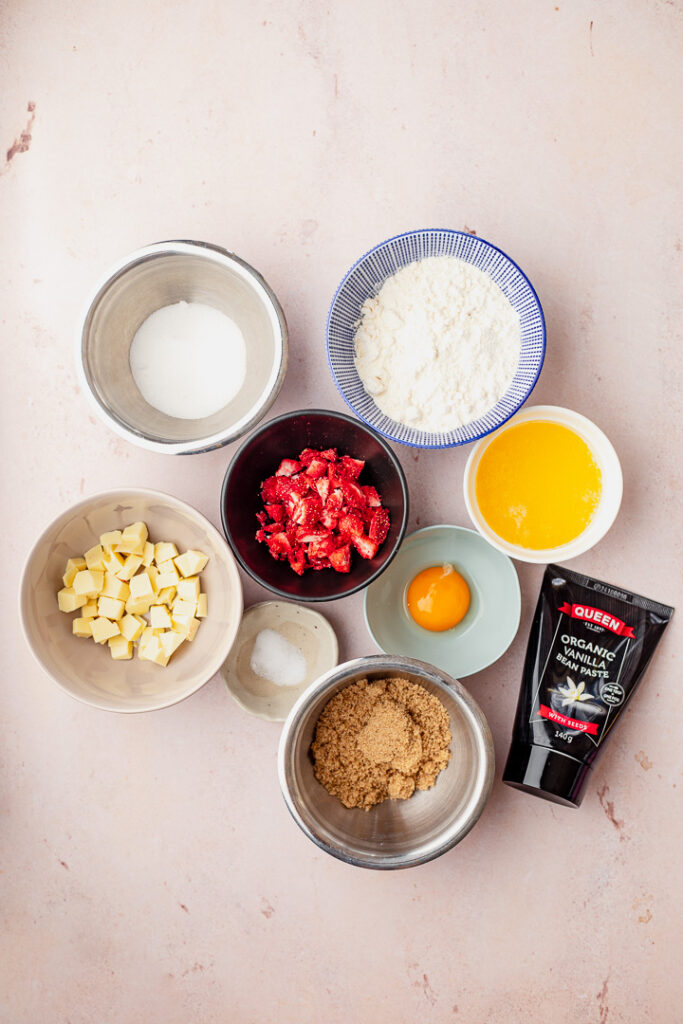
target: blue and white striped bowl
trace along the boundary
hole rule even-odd
[[[512,416],[529,397],[540,374],[545,354],[545,323],[542,308],[533,287],[523,272],[505,253],[484,240],[460,231],[441,229],[428,229],[403,233],[380,243],[359,259],[344,277],[332,301],[327,322],[327,347],[329,364],[336,384],[346,403],[357,416],[384,437],[406,445],[423,448],[447,448],[473,442],[498,428]],[[364,388],[356,369],[354,359],[354,335],[359,322],[363,303],[377,293],[386,279],[412,262],[433,256],[454,256],[472,264],[492,277],[518,312],[521,325],[521,351],[519,364],[511,385],[496,405],[480,418],[448,432],[427,432],[399,423],[382,412]]]

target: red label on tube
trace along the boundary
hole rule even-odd
[[[586,722],[573,719],[553,710],[545,705],[541,704],[538,711],[539,715],[544,718],[568,728],[592,735],[597,735],[598,727],[595,722]]]

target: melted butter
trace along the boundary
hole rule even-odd
[[[600,501],[602,487],[600,470],[587,443],[574,431],[560,424],[540,420],[526,422],[507,428],[489,444],[479,462],[475,482],[476,498],[481,513],[489,526],[501,539],[524,548],[536,550],[558,547],[577,538],[588,525]]]

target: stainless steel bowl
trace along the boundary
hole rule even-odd
[[[275,295],[258,272],[240,258],[216,246],[192,241],[170,241],[153,244],[136,252],[117,263],[95,289],[79,329],[77,361],[81,382],[98,415],[121,437],[149,450],[173,454],[187,454],[211,450],[233,441],[253,427],[273,403],[283,382],[287,364],[287,329],[284,314]],[[192,420],[177,419],[156,410],[145,401],[134,382],[129,363],[130,344],[141,323],[158,308],[183,300],[207,303],[231,317],[243,331],[247,352],[247,372],[244,386],[231,402],[209,417]]]
[[[327,853],[350,864],[377,869],[397,869],[416,865],[437,858],[464,838],[480,817],[489,794],[494,774],[494,749],[488,723],[474,699],[460,683],[427,663],[401,657],[378,655],[347,662],[319,678],[301,695],[285,722],[279,746],[278,766],[281,789],[291,814],[308,837]],[[330,795],[315,778],[310,750],[318,717],[329,700],[340,690],[362,678],[372,679],[401,676],[421,685],[441,700],[450,716],[452,759],[431,790],[415,793],[408,801],[389,800],[366,811],[344,807],[338,799]]]

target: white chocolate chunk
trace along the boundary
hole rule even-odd
[[[145,627],[145,620],[133,614],[126,614],[119,621],[119,628],[122,635],[126,640],[133,642],[139,639]]]
[[[120,580],[129,581],[137,571],[142,563],[142,558],[140,555],[130,554],[126,558],[120,571],[119,570],[116,574]]]
[[[134,576],[130,581],[130,593],[132,598],[137,600],[142,598],[149,597],[153,598],[155,593],[149,574],[149,570],[146,570]]]
[[[167,542],[160,542],[155,545],[155,563],[161,568],[161,564],[173,559],[179,554],[175,544]]]
[[[83,594],[89,597],[97,597],[100,593],[104,584],[104,572],[100,570],[81,570],[76,574],[73,584],[73,588],[77,594]]]
[[[144,550],[142,556],[142,563],[145,567],[149,567],[154,560],[155,546],[147,540],[144,545]]]
[[[153,605],[150,610],[150,619],[152,628],[157,629],[170,629],[172,625],[171,617],[166,607],[162,605]]]
[[[148,538],[148,530],[146,524],[142,522],[137,522],[128,526],[124,529],[120,543],[117,546],[117,551],[128,554],[138,554],[142,556],[144,552],[144,545]]]
[[[98,544],[86,551],[84,557],[85,557],[86,565],[89,570],[104,570],[104,565],[103,558],[104,554],[102,546]]]
[[[120,631],[117,624],[104,617],[99,617],[92,620],[92,634],[96,643],[101,644],[113,637],[119,635]]]
[[[59,591],[57,595],[58,599],[58,606],[60,611],[68,613],[75,611],[87,603],[87,598],[85,594],[79,594],[71,587],[65,587]]]
[[[159,634],[159,641],[164,654],[169,660],[172,655],[182,644],[185,638],[179,632],[173,631],[166,631]]]
[[[130,590],[129,585],[108,571],[105,575],[103,588],[101,592],[101,596],[110,597],[125,602],[130,596]]]
[[[208,556],[195,549],[191,549],[173,559],[176,567],[183,577],[187,577],[195,575],[202,571],[208,562]]]
[[[88,619],[93,618],[97,616],[97,603],[94,599],[81,607],[80,611],[81,617]]]
[[[72,631],[75,636],[86,638],[92,636],[92,619],[88,618],[78,617],[72,620]]]
[[[109,639],[108,644],[111,656],[115,660],[130,660],[133,656],[133,644],[122,635],[118,635]]]
[[[86,563],[84,558],[78,557],[76,558],[69,558],[67,561],[63,578],[64,587],[71,587],[77,572],[86,569]]]
[[[196,606],[197,601],[200,593],[200,584],[198,576],[192,576],[180,580],[177,585],[177,593],[180,598],[185,601],[191,602]]]
[[[208,601],[206,593],[200,593],[197,600],[197,606],[195,614],[197,618],[203,618],[207,616],[208,612]]]
[[[100,545],[104,548],[112,549],[121,543],[122,533],[120,530],[117,530],[104,533],[100,536]]]
[[[114,598],[105,596],[100,596],[98,603],[98,615],[114,620],[117,620],[123,617],[125,604],[124,600],[118,600]]]

